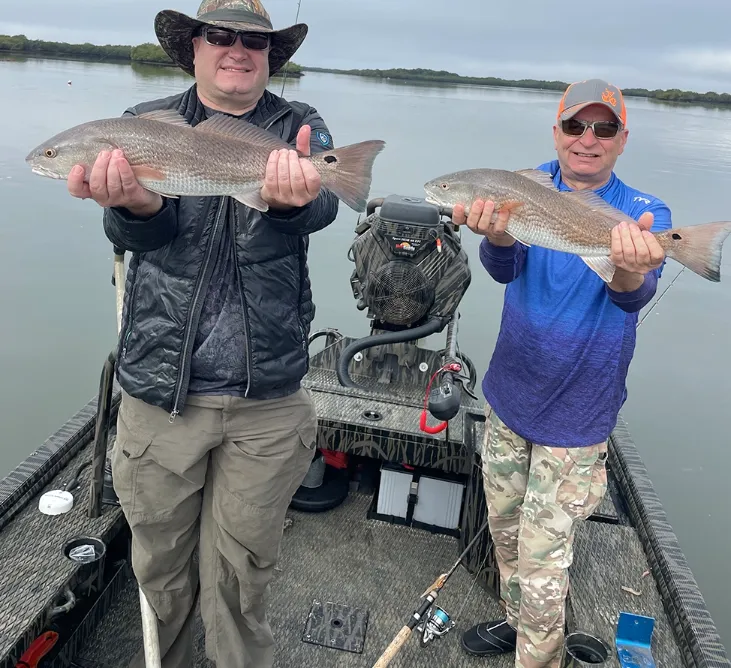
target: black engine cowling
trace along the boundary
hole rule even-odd
[[[358,309],[368,309],[368,317],[374,319],[373,328],[397,330],[414,327],[436,318],[445,322],[454,314],[471,281],[468,259],[453,224],[442,219],[440,209],[421,198],[391,195],[382,200],[375,200],[369,204],[368,215],[356,228],[357,236],[350,249],[349,258],[356,264],[351,277],[351,284]]]

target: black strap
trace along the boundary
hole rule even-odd
[[[406,522],[411,525],[416,504],[418,503],[418,492],[421,473],[414,470],[409,488],[409,493],[407,499],[407,507]]]

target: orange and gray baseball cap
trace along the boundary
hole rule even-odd
[[[590,79],[573,83],[567,88],[560,102],[557,116],[560,121],[568,120],[582,109],[592,104],[598,104],[608,107],[625,127],[626,123],[626,109],[623,96],[619,88],[601,79]]]

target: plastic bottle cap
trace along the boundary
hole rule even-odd
[[[39,500],[39,509],[41,513],[49,515],[56,515],[66,513],[73,507],[74,497],[70,492],[59,490],[54,490],[43,494]]]

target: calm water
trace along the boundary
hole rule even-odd
[[[68,197],[64,184],[32,175],[22,160],[31,147],[60,130],[87,120],[120,114],[129,104],[185,90],[192,80],[174,70],[47,60],[0,60],[0,84],[8,103],[0,106],[0,306],[0,475],[6,474],[96,393],[102,362],[115,344],[115,318],[111,247],[103,232],[99,206]],[[731,587],[726,569],[731,543],[728,485],[731,455],[729,398],[731,394],[731,247],[727,244],[722,284],[713,284],[685,271],[643,323],[629,381],[629,400],[623,412],[727,647],[731,647]],[[388,145],[375,164],[372,198],[392,193],[422,195],[422,183],[444,172],[480,166],[516,169],[534,166],[554,157],[551,129],[558,97],[555,93],[448,86],[418,86],[312,73],[287,83],[286,97],[307,101],[321,112],[339,145],[370,138],[384,138]],[[731,217],[731,112],[693,107],[673,107],[629,99],[630,140],[616,171],[625,181],[665,199],[673,211],[675,226]],[[335,326],[352,335],[366,334],[369,323],[356,308],[348,282],[353,265],[345,258],[358,215],[342,204],[337,222],[311,239],[310,263],[317,311],[314,327]],[[479,239],[470,233],[464,237],[473,265],[473,282],[461,306],[460,343],[483,374],[498,331],[503,289],[482,272],[477,253]],[[658,295],[680,271],[680,265],[669,260]],[[281,81],[271,87],[279,93]]]

